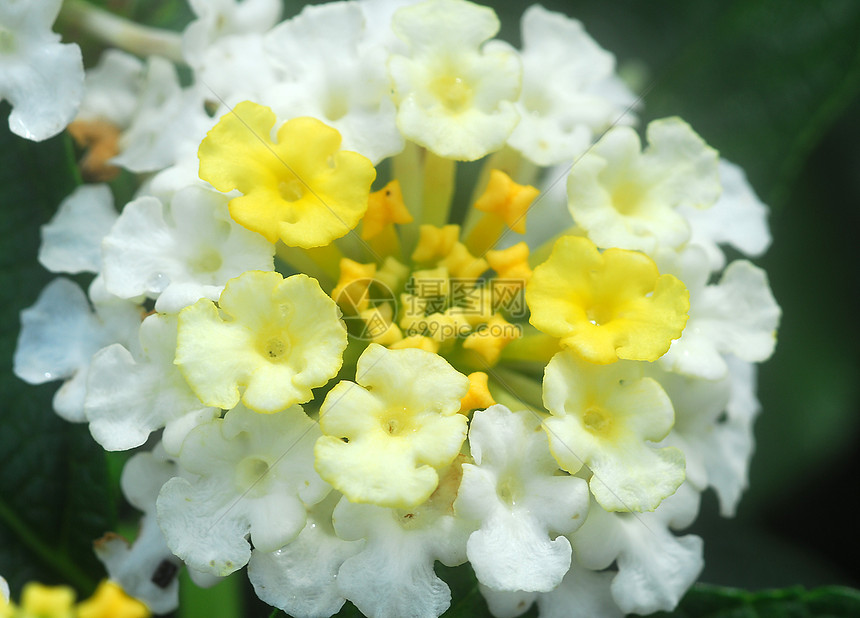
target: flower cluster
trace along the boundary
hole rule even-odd
[[[348,600],[369,616],[439,616],[449,607],[452,594],[433,566],[470,563],[493,615],[516,617],[536,602],[543,616],[612,616],[672,609],[702,569],[702,539],[674,534],[695,519],[702,491],[715,489],[724,515],[732,515],[746,484],[757,404],[755,365],[772,355],[780,313],[763,271],[744,258],[726,264],[725,246],[753,258],[770,245],[765,210],[742,175],[678,117],[649,123],[643,144],[633,127],[635,98],[615,73],[614,59],[572,19],[534,5],[522,15],[522,50],[495,39],[500,24],[493,10],[462,0],[360,0],[311,6],[280,23],[278,0],[190,2],[198,17],[182,34],[182,58],[192,69],[192,83],[182,86],[170,60],[109,50],[86,75],[75,131],[107,127],[113,155],[88,162],[88,178],[108,179],[116,166],[142,175],[137,197],[117,210],[108,185],[84,184],[66,199],[44,231],[39,261],[56,274],[92,273],[88,291],[59,276],[23,314],[14,371],[30,383],[62,380],[53,405],[64,419],[88,424],[94,439],[108,451],[138,449],[123,470],[122,491],[145,515],[135,544],[110,535],[96,544],[112,578],[158,613],[176,605],[175,572],[183,562],[201,585],[244,568],[260,599],[295,616],[333,616]],[[0,28],[0,63],[9,35]]]

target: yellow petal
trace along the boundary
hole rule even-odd
[[[535,269],[533,276],[526,288],[526,299],[531,313],[530,322],[539,330],[560,339],[562,346],[573,349],[583,358],[593,363],[604,364],[623,359],[654,361],[668,351],[672,340],[680,337],[686,323],[690,295],[681,281],[671,275],[660,275],[652,259],[641,253],[613,248],[601,254],[589,239],[567,236],[557,242],[549,259]]]

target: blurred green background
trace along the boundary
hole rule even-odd
[[[734,520],[720,519],[713,494],[707,494],[693,531],[705,537],[706,567],[702,581],[754,589],[786,585],[860,584],[852,549],[858,545],[857,519],[860,465],[860,388],[860,307],[856,251],[860,216],[860,3],[853,0],[745,0],[702,2],[616,0],[612,2],[548,1],[545,6],[578,18],[601,45],[616,54],[622,72],[634,76],[647,91],[640,114],[643,120],[680,114],[725,157],[744,166],[757,193],[770,205],[774,242],[768,254],[757,262],[767,270],[783,315],[776,355],[760,369],[760,396],[764,411],[756,425],[757,450],[751,468],[751,486]],[[29,387],[10,374],[20,309],[31,305],[50,276],[35,263],[39,229],[77,180],[67,162],[73,146],[62,136],[36,146],[9,135],[4,123],[9,107],[3,104],[0,139],[0,324],[0,416],[0,571],[17,590],[25,580],[68,581],[86,593],[102,572],[89,551],[89,539],[115,526],[125,507],[106,481],[116,473],[116,460],[107,461],[83,427],[67,425],[49,411],[54,386]],[[191,15],[179,0],[104,0],[108,9],[159,26],[180,27]],[[518,44],[518,20],[527,3],[518,1],[495,4],[504,26],[501,37]],[[244,575],[239,583],[214,589],[229,606],[244,594]],[[244,615],[266,616],[265,607],[254,602]],[[286,15],[297,13],[301,5],[287,2]],[[95,48],[84,47],[90,59]]]

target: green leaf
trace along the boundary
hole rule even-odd
[[[39,226],[47,221],[59,203],[79,181],[68,139],[64,134],[38,145],[10,134],[6,126],[9,107],[2,104],[0,135],[0,306],[2,326],[0,333],[0,392],[4,393],[0,410],[0,471],[0,573],[8,579],[15,595],[26,581],[35,579],[49,584],[70,583],[83,594],[90,593],[103,571],[92,551],[92,542],[110,528],[115,516],[112,495],[107,489],[108,478],[104,452],[94,443],[85,426],[72,425],[55,416],[50,403],[57,385],[30,386],[12,375],[12,359],[19,327],[19,311],[32,304],[43,286],[52,278],[35,260],[39,242]]]
[[[696,585],[684,598],[673,613],[661,612],[653,614],[653,618],[815,618],[850,618],[860,615],[860,591],[841,587],[826,587],[808,591],[800,586],[777,590],[755,592],[705,585]]]

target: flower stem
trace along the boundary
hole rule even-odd
[[[456,161],[437,156],[429,150],[425,152],[424,167],[423,204],[422,223],[441,227],[448,223],[452,199],[455,188]]]
[[[114,46],[141,57],[159,55],[175,62],[182,62],[181,37],[179,33],[137,24],[90,4],[85,0],[66,0],[63,4],[60,17],[65,26],[79,28],[107,45]]]

